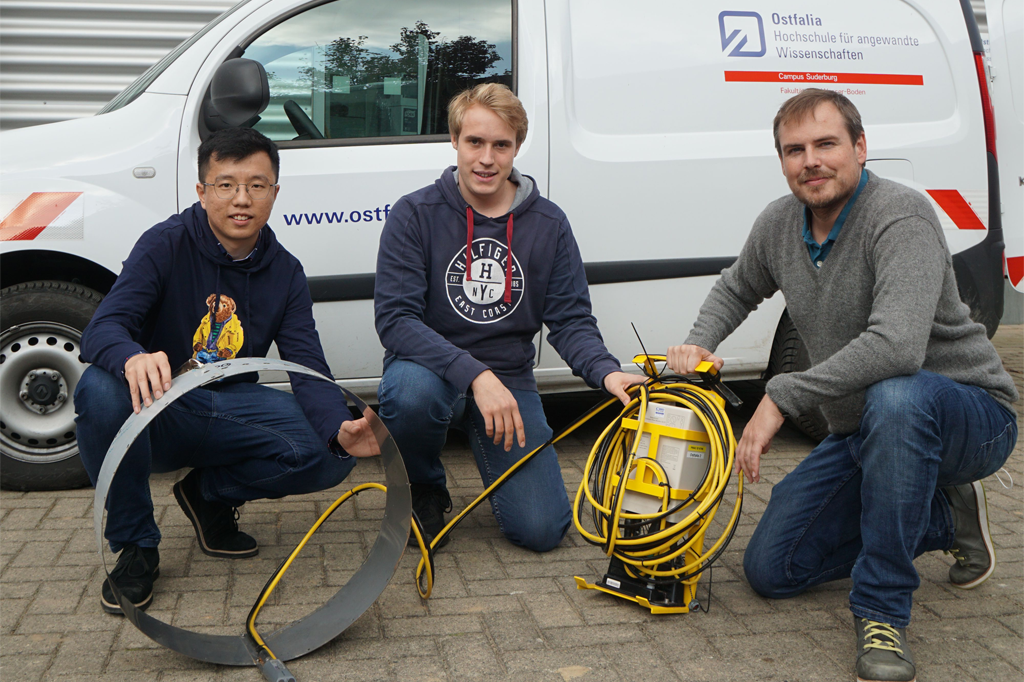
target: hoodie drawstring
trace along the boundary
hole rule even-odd
[[[212,330],[214,324],[216,321],[216,315],[219,311],[220,305],[220,284],[221,268],[219,264],[217,267],[217,272],[214,295],[215,293],[215,299],[214,308],[210,322]]]
[[[251,273],[247,271],[246,276],[245,305],[246,303],[246,320],[250,325],[252,321],[250,306],[250,301],[251,297],[250,292],[250,279]],[[248,352],[248,356],[252,358],[252,345],[251,343]]]
[[[472,281],[471,272],[472,245],[473,239],[474,224],[472,207],[468,206],[466,207],[467,225],[467,237],[466,260],[466,270],[465,281]]]
[[[513,215],[510,212],[506,228],[507,243],[505,288],[504,299],[504,303],[511,303],[512,299],[511,293],[512,271],[512,244],[513,222]]]
[[[512,246],[513,224],[513,214],[510,212],[506,227],[506,240],[507,246],[506,269],[504,297],[504,302],[511,303],[512,299],[511,291],[512,273]],[[474,229],[473,209],[469,206],[466,207],[467,229],[466,266],[465,281],[472,281],[471,271],[472,259],[472,248]]]

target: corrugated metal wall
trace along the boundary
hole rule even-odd
[[[228,0],[153,0],[149,2],[124,0],[0,0],[0,130],[92,115],[157,60],[235,2]],[[984,0],[971,0],[984,34]]]
[[[151,65],[222,12],[234,4],[234,0],[155,0],[151,1],[107,0],[0,0],[0,130],[92,115]]]

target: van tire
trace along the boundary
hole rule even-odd
[[[80,358],[80,341],[82,333],[104,296],[89,287],[62,281],[36,281],[13,285],[0,290],[0,487],[9,490],[48,490],[78,488],[89,485],[90,481],[79,457],[74,425],[73,393],[78,380],[87,365]],[[25,389],[30,373],[41,368],[49,369],[40,388],[38,380],[33,380],[41,392],[31,397]]]
[[[811,364],[808,352],[796,328],[787,312],[783,312],[775,335],[767,369],[764,376],[765,381],[776,375],[803,371],[810,368]],[[824,440],[829,434],[827,421],[819,408],[814,407],[807,413],[788,419],[796,428],[817,442]]]

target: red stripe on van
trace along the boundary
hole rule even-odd
[[[987,229],[972,208],[957,190],[938,190],[928,189],[927,192],[958,227],[960,229],[972,230],[977,229],[982,230]]]
[[[82,192],[35,192],[19,204],[0,224],[0,241],[32,240],[69,207],[74,200],[81,196]]]
[[[1006,257],[1006,263],[1007,273],[1012,284],[1016,287],[1024,277],[1024,256],[1017,256],[1013,257]]]
[[[724,71],[726,82],[765,82],[822,83],[875,84],[913,85],[923,85],[923,75],[899,74],[841,73],[817,72],[744,71]]]

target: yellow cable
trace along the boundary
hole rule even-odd
[[[574,501],[574,524],[584,538],[603,547],[608,555],[619,559],[631,575],[665,578],[694,575],[728,540],[738,521],[744,483],[740,476],[734,509],[719,538],[708,548],[698,552],[724,498],[734,464],[736,441],[729,421],[716,397],[712,398],[709,391],[688,383],[664,383],[657,381],[642,388],[635,399],[626,405],[593,446],[584,467],[583,478]],[[668,502],[668,489],[657,513],[633,513],[622,510],[625,483],[636,467],[635,456],[652,393],[659,402],[676,404],[691,410],[700,420],[709,436],[709,470],[699,490],[693,491],[690,504],[696,503],[686,517],[674,523],[662,514],[680,501]],[[658,520],[655,531],[636,538],[620,537],[621,521],[644,522]],[[582,505],[590,505],[596,514],[597,527],[593,533],[581,523]],[[637,419],[638,429],[619,427],[616,433],[610,432],[624,418]],[[604,480],[603,489],[592,491],[590,485]],[[681,565],[664,567],[680,558],[685,557]],[[632,440],[628,448],[624,447],[627,430]],[[684,395],[664,393],[672,389]],[[660,485],[660,474],[652,467]],[[723,438],[728,449],[723,449]]]
[[[257,615],[280,581],[284,574],[312,536],[337,508],[355,494],[368,489],[376,489],[386,492],[386,487],[381,484],[371,482],[358,485],[339,497],[318,519],[298,544],[264,589],[259,600],[250,613],[247,622],[247,629],[257,644],[272,658],[276,658],[257,631],[255,625]]]
[[[733,468],[736,442],[729,421],[716,400],[707,398],[710,392],[688,383],[669,383],[653,380],[627,389],[634,397],[605,428],[588,455],[583,478],[574,500],[574,524],[583,537],[594,544],[604,545],[608,555],[619,558],[630,575],[640,574],[652,577],[673,577],[692,574],[728,540],[739,516],[744,481],[739,477],[738,494],[729,522],[713,546],[700,554],[692,548],[701,543],[722,499]],[[638,514],[621,510],[626,482],[635,462],[651,392],[690,409],[698,416],[709,436],[709,470],[700,491],[693,491],[692,501],[698,504],[683,520],[670,524],[667,515],[659,520],[659,531],[640,538],[621,538],[618,531],[621,520],[653,520],[674,505],[666,485],[660,514]],[[419,546],[421,557],[415,573],[417,590],[424,600],[431,596],[433,584],[432,552],[447,533],[540,451],[562,440],[618,399],[610,398],[595,406],[552,439],[524,456],[501,475],[470,504],[450,520],[428,546],[417,522],[412,523],[411,531]],[[269,581],[247,618],[247,630],[259,647],[271,657],[276,658],[256,629],[257,616],[289,567],[313,535],[341,504],[360,492],[370,489],[387,490],[382,484],[370,482],[358,485],[342,495],[325,510]],[[598,501],[588,486],[602,442],[610,440],[602,471],[606,484]],[[698,407],[696,399],[661,393],[665,389],[693,391],[712,413],[728,444],[728,454],[722,451],[721,442],[714,436],[716,424]],[[579,523],[579,510],[584,501],[600,514],[601,535],[593,534]],[[694,558],[680,567],[667,570],[648,565],[646,557],[659,566],[685,554]],[[635,432],[621,426],[621,419],[636,414],[639,426]],[[645,361],[645,367],[653,368],[653,361],[664,361],[662,356],[636,356]],[[659,464],[655,472],[659,481],[666,475]],[[696,574],[682,580],[692,585],[700,575]],[[613,484],[612,472],[618,472],[618,484]],[[647,550],[629,550],[640,545],[646,546]],[[663,553],[679,543],[669,555]],[[630,438],[628,450],[623,443]],[[650,543],[664,541],[652,548]]]

